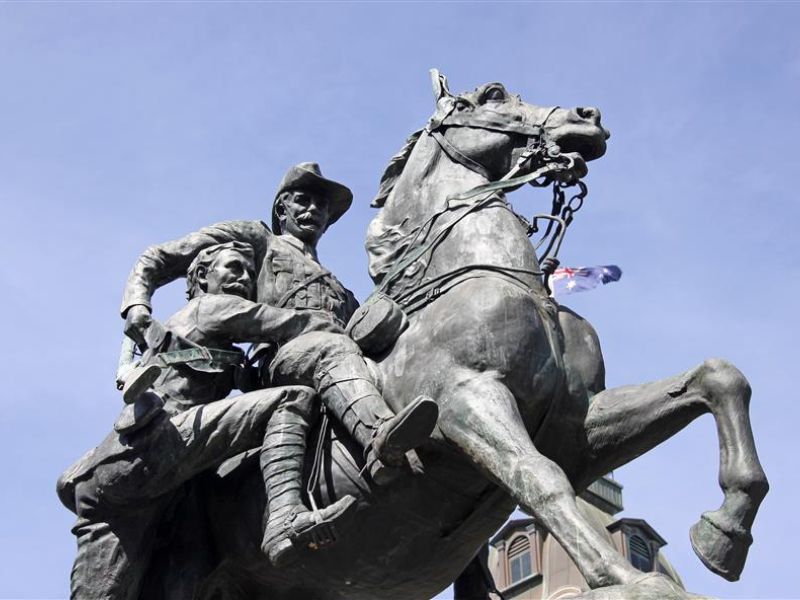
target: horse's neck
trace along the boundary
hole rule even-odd
[[[372,233],[379,231],[388,238],[396,231],[398,240],[405,239],[445,208],[449,196],[467,191],[488,182],[485,178],[449,158],[430,135],[423,134],[416,146],[394,189],[390,195]],[[486,208],[469,215],[458,223],[437,247],[427,274],[431,276],[470,265],[487,265],[532,271],[539,269],[535,253],[517,217],[502,204],[497,203],[494,208]],[[387,264],[398,257],[389,250],[379,259],[376,254],[370,254],[374,264],[381,262]],[[434,229],[459,217],[453,212],[441,216],[434,225]],[[400,250],[404,242],[400,242],[393,249]]]
[[[487,181],[481,176],[453,163],[444,155],[436,141],[428,133],[423,133],[412,150],[409,158],[379,213],[371,222],[367,234],[366,247],[369,259],[369,272],[374,281],[380,282],[401,260],[409,246],[422,241],[425,232],[421,231],[434,215],[444,209],[448,194],[473,187]]]
[[[449,159],[442,151],[438,144],[430,134],[423,133],[387,201],[383,218],[385,224],[390,225],[405,222],[406,227],[412,228],[426,222],[433,214],[443,209],[449,195],[467,190],[488,182],[484,177]]]

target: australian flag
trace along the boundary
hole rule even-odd
[[[573,268],[565,267],[556,269],[549,281],[555,296],[593,289],[599,285],[617,281],[621,278],[622,272],[618,266],[614,265],[602,265],[604,266],[582,267]]]

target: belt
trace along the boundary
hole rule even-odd
[[[154,361],[162,362],[164,366],[168,366],[198,362],[202,361],[216,367],[233,366],[242,364],[244,359],[244,354],[241,350],[233,351],[198,346],[191,348],[158,353],[154,358]]]

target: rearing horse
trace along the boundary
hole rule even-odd
[[[575,495],[595,479],[655,447],[702,414],[711,413],[716,420],[720,446],[720,482],[725,498],[720,509],[705,513],[691,531],[692,546],[707,568],[732,581],[740,576],[751,540],[750,527],[769,485],[758,460],[748,416],[750,386],[733,365],[715,358],[672,378],[645,384],[605,390],[603,361],[596,333],[585,320],[551,300],[542,282],[540,266],[524,225],[500,192],[539,167],[531,149],[557,145],[572,167],[562,177],[582,176],[586,162],[604,155],[608,135],[595,108],[543,108],[527,104],[495,82],[458,96],[449,93],[444,77],[433,71],[436,111],[426,128],[412,135],[385,173],[376,205],[381,207],[369,230],[370,273],[383,290],[406,307],[411,324],[386,354],[376,358],[386,400],[396,409],[423,392],[438,401],[441,416],[429,446],[419,451],[426,472],[383,489],[373,487],[360,476],[360,451],[337,431],[328,447],[319,494],[325,500],[350,492],[361,499],[358,529],[342,533],[335,549],[305,553],[297,566],[277,571],[257,551],[264,500],[260,476],[248,469],[224,469],[211,491],[219,563],[204,585],[203,598],[417,598],[432,595],[447,586],[518,503],[540,521],[567,551],[593,590],[585,597],[688,597],[660,575],[642,576],[597,533],[577,510]]]

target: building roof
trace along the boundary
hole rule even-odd
[[[609,475],[607,475],[594,481],[584,490],[580,493],[580,497],[587,502],[610,515],[613,515],[623,510],[623,505],[622,492],[623,486]]]
[[[612,533],[626,526],[638,528],[646,533],[650,538],[658,543],[659,547],[665,546],[667,543],[645,520],[632,518],[622,518],[607,526],[607,529]]]
[[[527,528],[527,527],[536,521],[532,518],[522,518],[520,519],[513,519],[507,522],[495,535],[490,541],[490,544],[494,546],[500,541],[508,537],[508,534],[515,530]]]

